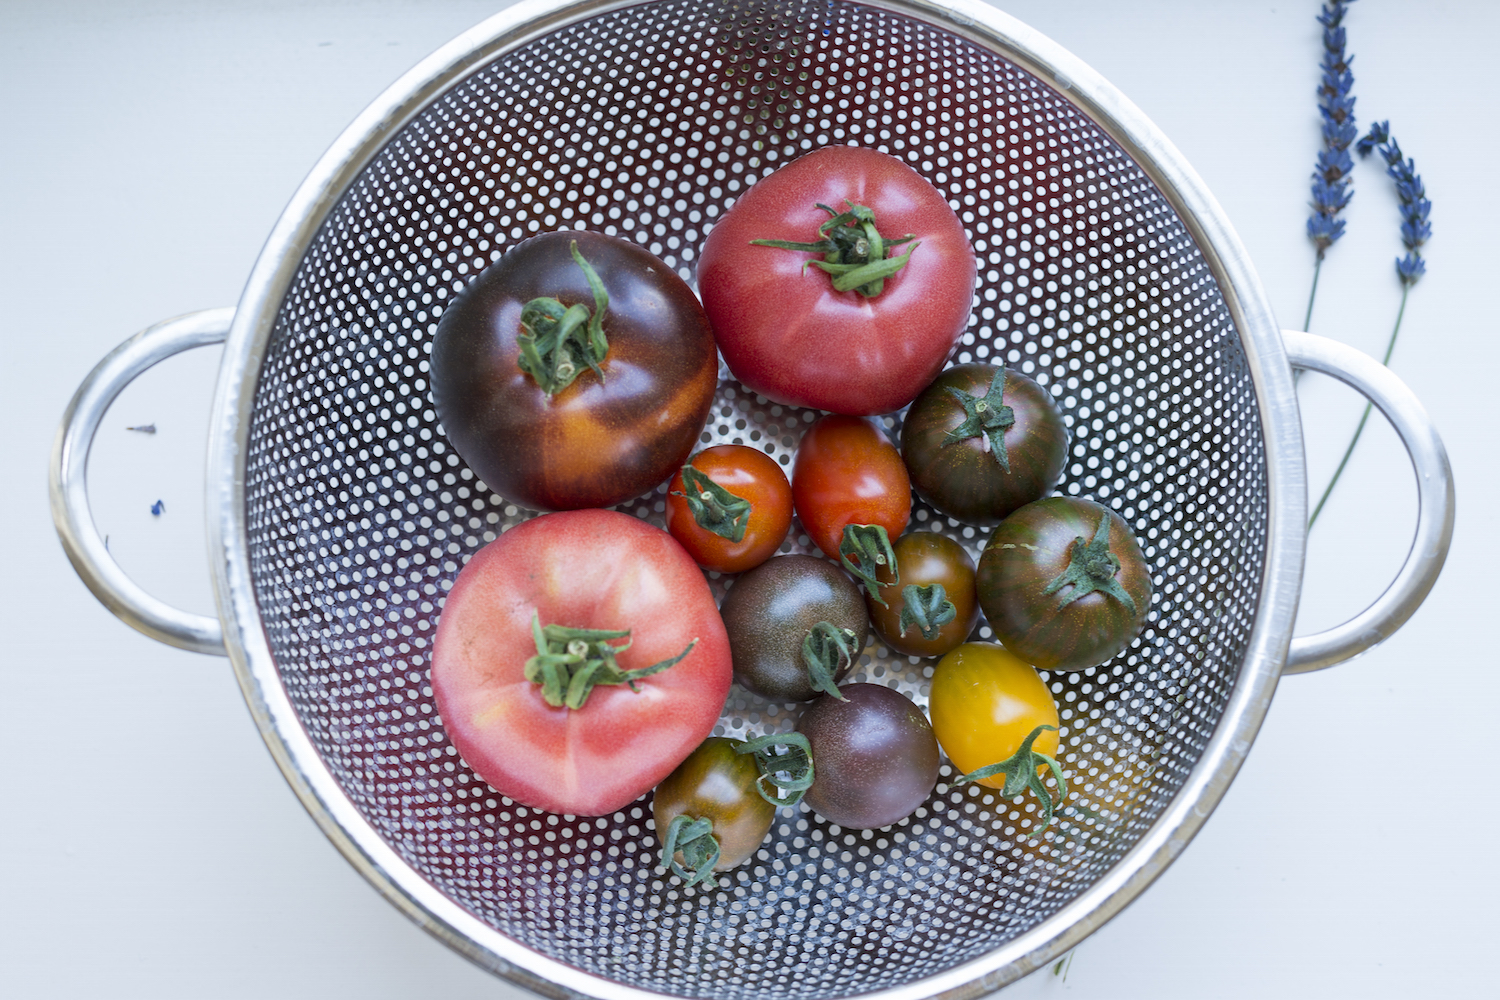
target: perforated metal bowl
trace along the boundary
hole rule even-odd
[[[1223,793],[1249,748],[1280,672],[1330,665],[1376,643],[1408,618],[1437,577],[1452,529],[1451,479],[1441,444],[1410,392],[1373,361],[1321,338],[1281,332],[1223,214],[1173,148],[1121,95],[1058,47],[982,3],[617,2],[523,3],[454,40],[379,97],[321,160],[277,224],[237,309],[184,316],[141,333],[104,360],[79,390],[60,431],[53,466],[53,508],[68,554],[99,598],[137,628],[175,645],[229,655],[272,752],[310,811],[348,858],[395,904],[470,959],[544,995],[746,997],[981,995],[1071,948],[1143,889],[1182,849]],[[481,484],[447,443],[428,396],[427,352],[444,303],[511,244],[542,230],[589,227],[640,242],[692,281],[697,248],[716,219],[753,181],[805,151],[838,142],[877,147],[911,164],[950,199],[981,261],[974,316],[953,361],[1002,359],[1052,392],[1072,435],[1062,492],[1106,502],[1132,525],[1153,568],[1156,595],[1145,630],[1125,653],[1092,670],[1045,675],[1062,708],[1062,760],[1080,794],[1038,845],[1015,836],[1035,821],[983,787],[938,788],[916,815],[886,830],[842,831],[803,809],[783,810],[757,858],[710,889],[686,890],[661,870],[647,800],[600,820],[544,814],[507,801],[471,772],[446,738],[427,685],[431,637],[446,590],[470,554],[528,514]],[[110,560],[88,519],[82,467],[100,415],[119,388],[157,359],[228,335],[212,431],[208,492],[219,620],[183,614],[143,594]],[[1343,378],[1371,397],[1396,425],[1418,467],[1422,510],[1412,555],[1387,594],[1347,626],[1291,642],[1305,540],[1306,484],[1289,360]],[[788,464],[814,412],[767,404],[724,374],[704,443],[747,442]],[[924,705],[933,664],[870,644],[854,678],[892,685]],[[790,728],[797,710],[734,690],[717,732],[737,737]],[[947,532],[977,555],[985,535],[916,503],[914,526]],[[621,508],[660,524],[662,490]],[[798,529],[783,551],[814,551]]]

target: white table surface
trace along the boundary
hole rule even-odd
[[[504,4],[504,0],[94,0],[5,0],[0,9],[0,432],[3,652],[0,656],[0,993],[8,997],[509,997],[523,994],[450,952],[377,897],[311,822],[267,755],[225,661],[164,648],[120,624],[90,596],[66,562],[49,521],[44,480],[48,451],[67,399],[94,362],[129,334],[170,315],[234,302],[266,235],[306,170],[360,109],[418,58]],[[1394,638],[1356,662],[1284,682],[1240,777],[1190,849],[1136,903],[1078,948],[1066,979],[1038,972],[1004,995],[1105,998],[1494,996],[1497,791],[1497,485],[1497,325],[1494,317],[1498,84],[1489,63],[1500,7],[1486,0],[1359,0],[1348,19],[1361,124],[1386,117],[1425,179],[1434,204],[1429,276],[1413,291],[1394,368],[1425,402],[1445,437],[1457,475],[1460,511],[1452,556],[1426,607]],[[1313,254],[1302,232],[1317,135],[1315,2],[1016,0],[1002,6],[1088,60],[1156,121],[1209,183],[1250,252],[1285,327],[1301,323]],[[123,566],[150,591],[189,610],[212,612],[202,528],[203,442],[218,353],[209,349],[162,364],[129,389],[106,419],[90,468],[95,518]],[[1410,470],[1395,437],[1377,419],[1310,543],[1302,629],[1332,625],[1368,604],[1401,562],[1416,512]],[[1359,168],[1347,237],[1329,254],[1312,328],[1379,355],[1397,304],[1397,214],[1391,187],[1372,162]],[[1302,383],[1310,481],[1321,489],[1359,412],[1358,399],[1325,378]],[[154,437],[122,428],[154,421]]]

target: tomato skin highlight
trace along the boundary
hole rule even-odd
[[[795,510],[810,538],[826,554],[837,560],[845,526],[853,524],[873,524],[883,527],[893,542],[907,526],[911,509],[910,480],[899,453],[875,419],[834,414],[820,418],[808,429],[799,446],[793,468],[792,487]]]
[[[1006,370],[1002,395],[1003,405],[1011,408],[1015,422],[1003,435],[1010,471],[1004,470],[979,437],[944,444],[945,436],[965,421],[965,411],[949,392],[953,387],[978,397],[986,397],[996,366],[975,363],[956,365],[943,371],[914,401],[903,422],[900,448],[916,492],[943,513],[972,525],[993,525],[1025,504],[1044,497],[1059,481],[1066,459],[1067,432],[1061,416],[1047,391],[1021,373]]]
[[[1041,669],[1080,670],[1105,662],[1123,651],[1142,629],[1152,600],[1150,569],[1132,532],[1121,517],[1094,501],[1070,497],[1049,497],[1020,508],[997,526],[979,560],[977,578],[980,605],[997,638],[1014,654]],[[1063,604],[1067,591],[1045,594],[1047,586],[1068,568],[1074,539],[1092,540],[1104,517],[1109,518],[1108,549],[1121,563],[1115,578],[1134,602],[1134,610],[1099,590]]]
[[[658,838],[663,835],[674,818],[680,815],[711,820],[721,853],[714,870],[721,872],[737,866],[752,858],[768,834],[777,810],[758,793],[757,784],[760,774],[753,755],[734,753],[738,741],[722,737],[710,737],[657,786],[653,800],[653,814]]]
[[[898,584],[890,584],[893,575],[889,567],[881,567],[877,573],[884,606],[867,595],[866,602],[872,625],[889,648],[901,654],[928,657],[942,655],[965,641],[973,630],[979,615],[976,590],[974,563],[962,546],[947,536],[932,532],[909,532],[896,539],[893,544],[900,580]],[[952,602],[956,613],[954,620],[939,627],[934,638],[928,639],[915,624],[901,636],[900,619],[905,602],[904,591],[908,585],[926,586],[941,585],[948,601]]]
[[[543,515],[512,528],[475,554],[454,582],[438,622],[433,649],[432,687],[446,733],[467,763],[502,794],[530,807],[587,817],[612,813],[655,786],[713,731],[733,680],[729,643],[702,571],[668,534],[628,515],[602,509]],[[530,625],[535,612],[543,623],[602,629],[631,629],[631,647],[618,655],[621,668],[632,671],[678,655],[695,638],[694,651],[671,668],[638,681],[639,693],[624,685],[595,687],[580,710],[551,707],[543,700],[540,687],[524,678],[524,664],[537,652]]]
[[[940,660],[932,678],[929,708],[934,733],[945,754],[959,771],[965,774],[1012,757],[1026,737],[1039,726],[1061,726],[1055,699],[1033,667],[999,644],[976,642],[959,645]],[[1059,732],[1044,730],[1031,745],[1033,750],[1056,758],[1059,741]],[[978,780],[979,784],[998,789],[1005,787],[1004,774]]]
[[[717,358],[711,328],[692,290],[664,262],[628,241],[591,232],[552,232],[522,241],[480,274],[445,308],[434,337],[431,362],[433,402],[446,434],[465,461],[492,490],[518,505],[542,511],[612,506],[642,494],[664,481],[687,459],[705,423],[717,384]],[[601,365],[604,381],[588,370],[551,398],[518,365],[522,306],[535,297],[554,297],[566,305],[595,303],[588,281],[568,249],[575,242],[610,294],[603,322],[610,348]]]
[[[665,515],[667,529],[703,568],[728,573],[744,572],[770,559],[786,538],[794,511],[790,483],[778,463],[758,449],[740,445],[718,445],[699,452],[689,460],[693,467],[729,492],[751,503],[751,510],[743,539],[737,543],[698,525],[683,494],[687,491],[682,470],[678,469],[669,486]]]
[[[716,222],[704,243],[697,270],[699,289],[722,354],[737,379],[774,401],[856,415],[883,414],[903,407],[937,374],[969,321],[977,271],[974,253],[961,223],[941,193],[900,159],[856,146],[830,146],[810,152],[761,179]],[[891,241],[910,233],[921,243],[880,294],[868,300],[855,291],[835,292],[827,274],[803,265],[818,254],[751,245],[758,238],[814,243],[827,216],[818,203],[843,211],[847,202],[872,208],[882,237]]]
[[[810,741],[816,777],[803,802],[830,822],[852,829],[872,829],[899,822],[921,805],[936,786],[940,765],[939,749],[931,725],[919,707],[899,692],[883,685],[864,683],[841,686],[845,702],[823,695],[804,712],[795,726]]]

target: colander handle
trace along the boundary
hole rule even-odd
[[[1439,576],[1451,544],[1455,513],[1454,481],[1446,450],[1426,411],[1411,390],[1385,366],[1369,356],[1338,341],[1300,331],[1282,331],[1291,366],[1334,376],[1366,397],[1387,418],[1404,444],[1416,473],[1419,503],[1417,525],[1411,548],[1398,574],[1382,595],[1365,610],[1343,624],[1319,633],[1293,638],[1283,674],[1308,672],[1329,667],[1362,653],[1394,634],[1422,604]]]
[[[126,575],[107,550],[92,519],[88,501],[86,477],[88,455],[96,432],[108,407],[128,384],[156,363],[191,348],[223,343],[235,311],[230,307],[187,314],[153,325],[125,341],[102,359],[82,382],[66,409],[53,448],[49,471],[50,506],[56,530],[71,563],[93,595],[121,620],[158,641],[187,650],[214,655],[227,655],[219,619],[181,611],[149,595]]]

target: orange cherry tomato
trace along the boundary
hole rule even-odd
[[[900,535],[909,521],[911,506],[911,483],[900,454],[874,418],[827,414],[813,424],[801,441],[793,467],[792,490],[796,512],[810,538],[830,557],[838,560],[848,527],[867,526],[882,528],[887,536],[886,548]],[[853,564],[844,559],[845,566],[863,577],[868,573],[867,589],[873,589],[878,565],[862,565],[863,560],[855,558]]]
[[[774,555],[786,537],[793,515],[792,487],[778,464],[763,452],[744,445],[720,445],[701,450],[672,478],[666,503],[666,527],[702,568],[729,573],[742,572],[761,564]],[[691,488],[687,479],[693,478],[696,485]]]
[[[901,535],[893,544],[900,583],[890,583],[896,576],[891,567],[881,567],[877,575],[884,606],[867,593],[866,600],[872,624],[889,647],[900,654],[930,657],[943,655],[966,641],[979,617],[973,561],[957,541],[935,532],[915,531]],[[937,588],[941,588],[941,598],[931,607],[924,604],[938,598]],[[943,623],[945,609],[953,616]],[[914,598],[909,609],[908,597]]]

